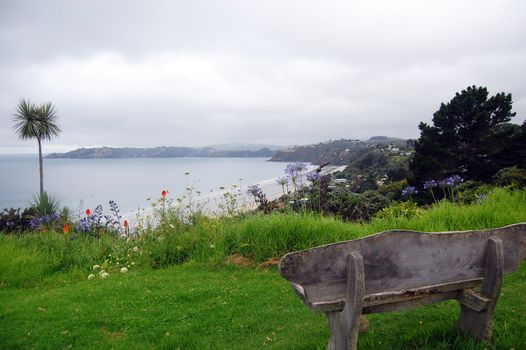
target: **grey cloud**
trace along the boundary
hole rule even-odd
[[[380,134],[417,138],[419,121],[429,121],[441,102],[448,101],[456,92],[472,84],[487,86],[491,93],[502,91],[513,93],[517,124],[526,117],[526,43],[525,4],[521,1],[362,1],[190,1],[64,1],[1,1],[0,11],[0,151],[25,146],[12,134],[10,117],[19,99],[26,98],[39,102],[50,100],[57,105],[64,132],[49,147],[104,145],[125,146],[188,145],[193,146],[229,142],[266,142],[278,144],[301,144],[329,139],[367,137]]]

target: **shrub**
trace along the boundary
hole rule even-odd
[[[36,216],[42,216],[51,215],[59,213],[60,209],[60,202],[61,202],[60,198],[54,195],[49,195],[46,191],[41,194],[33,196],[33,201],[30,203],[31,207],[34,211]]]
[[[504,168],[498,171],[493,177],[493,182],[498,186],[508,186],[514,188],[526,188],[526,170],[516,166],[510,167]]]
[[[468,204],[475,203],[480,201],[491,191],[492,187],[484,183],[471,180],[469,180],[457,186],[457,195],[460,202],[464,204]]]
[[[384,208],[378,212],[374,217],[380,219],[401,218],[412,219],[421,216],[423,213],[423,209],[419,208],[415,202],[411,201],[406,201],[402,202],[397,202],[389,206]]]
[[[408,185],[406,180],[401,180],[403,181],[392,182],[378,187],[378,192],[390,200],[397,200],[401,198],[401,193],[403,189],[404,188]]]
[[[31,219],[35,214],[32,209],[26,209],[21,213],[21,209],[10,208],[8,209],[4,209],[0,214],[0,231],[8,233],[25,231],[30,229],[30,225]]]
[[[367,221],[378,212],[390,204],[387,198],[375,191],[367,191],[357,197],[356,205],[353,210],[351,219],[354,220]]]

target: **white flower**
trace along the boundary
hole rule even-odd
[[[106,273],[106,271],[105,270],[101,270],[99,273],[99,275],[103,275],[101,274]]]
[[[95,271],[98,269],[100,269],[100,265],[96,264],[97,265],[94,265],[92,269]]]
[[[139,250],[139,249],[136,245],[135,248],[134,246],[132,250],[135,252],[138,252]]]
[[[104,272],[99,276],[103,279],[106,279],[109,275],[109,273],[105,272]]]
[[[215,245],[214,244],[210,244],[210,248],[213,248],[211,249],[215,248]]]
[[[126,267],[122,267],[120,270],[121,273],[125,273],[129,271],[128,270]]]
[[[94,278],[96,276],[93,274],[89,274],[88,276],[88,280],[90,280]]]

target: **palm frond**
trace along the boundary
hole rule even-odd
[[[48,102],[38,106],[25,100],[20,100],[16,113],[13,116],[13,120],[14,124],[13,129],[21,139],[26,139],[33,138],[50,140],[54,136],[58,136],[61,130],[57,123],[57,116],[55,106],[50,102]]]
[[[34,210],[36,214],[40,216],[51,215],[57,213],[59,213],[60,209],[61,202],[61,198],[55,195],[51,194],[51,195],[46,192],[41,193],[43,194],[38,194],[33,196],[33,200],[30,203],[30,207]]]
[[[43,104],[36,108],[36,113],[38,117],[39,121],[39,134],[42,139],[50,140],[53,136],[57,136],[61,131],[60,127],[58,126],[56,122],[58,118],[54,107],[51,102],[48,102]]]
[[[13,127],[14,130],[21,139],[27,139],[37,137],[39,128],[38,123],[38,117],[35,111],[35,105],[25,100],[21,100],[18,105],[17,110],[13,116],[13,122],[15,123]]]

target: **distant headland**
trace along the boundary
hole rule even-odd
[[[105,147],[85,148],[77,149],[69,152],[61,153],[52,153],[46,156],[46,158],[60,158],[83,159],[103,159],[108,158],[112,159],[121,158],[170,158],[193,157],[205,157],[222,158],[230,157],[234,158],[255,157],[271,157],[274,153],[274,151],[266,147],[261,148],[257,150],[234,150],[218,149],[210,147],[199,148],[185,147],[171,147],[161,146],[163,147],[145,148],[126,147],[122,148]]]
[[[302,161],[317,164],[329,163],[333,165],[349,164],[351,160],[375,149],[387,147],[391,150],[402,150],[414,147],[414,141],[399,138],[382,136],[375,136],[366,141],[348,139],[332,140],[304,146],[284,146],[253,144],[227,144],[208,146],[199,148],[195,147],[186,147],[164,146],[149,148],[127,147],[103,147],[81,148],[63,153],[51,153],[45,158],[98,159],[139,158],[176,158],[191,157],[214,158],[245,158],[254,157],[270,158],[271,161],[286,162]]]

